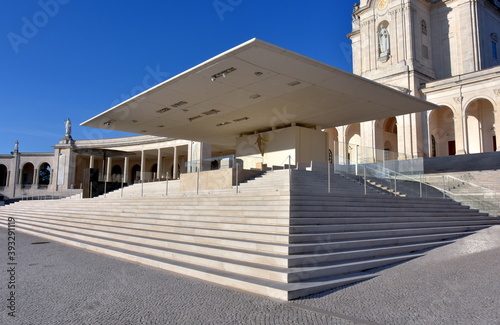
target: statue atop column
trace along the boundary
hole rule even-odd
[[[68,144],[73,145],[74,141],[72,138],[71,134],[72,128],[72,124],[70,118],[67,118],[64,123],[65,127],[65,134],[63,138],[61,139],[59,143],[61,144],[68,145]]]
[[[65,122],[65,137],[71,138],[71,130],[72,126],[70,118],[67,118]]]
[[[16,140],[14,146],[14,153],[18,153],[19,149],[19,142],[20,141]]]
[[[379,41],[379,47],[380,53],[379,58],[382,59],[386,60],[389,58],[390,50],[390,37],[387,29],[385,25],[382,25],[378,35]]]

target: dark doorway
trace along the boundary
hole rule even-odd
[[[455,141],[449,141],[448,144],[448,153],[451,157],[451,155],[456,155],[456,145]]]

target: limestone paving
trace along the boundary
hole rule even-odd
[[[459,240],[455,243],[432,250],[426,256],[383,270],[375,270],[379,275],[368,281],[287,302],[279,301],[212,284],[62,244],[16,231],[16,318],[9,317],[5,303],[0,306],[0,324],[9,324],[231,324],[494,324],[498,323],[500,303],[497,299],[500,293],[500,226],[495,226]],[[2,271],[0,277],[2,301],[6,302],[8,274]],[[0,249],[6,253],[7,228],[0,228]],[[6,254],[0,254],[3,268],[7,265]]]

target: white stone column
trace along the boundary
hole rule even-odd
[[[111,175],[112,163],[112,159],[113,158],[109,157],[108,156],[107,161],[106,177],[106,181],[109,182],[111,181]]]
[[[129,167],[129,157],[125,157],[124,160],[124,166],[123,175],[123,179],[125,183],[129,183],[129,178],[128,180],[129,175],[128,171]]]
[[[90,157],[89,168],[94,168],[95,160],[95,158],[92,154]]]
[[[178,177],[177,172],[178,174],[177,164],[178,166],[178,157],[177,146],[174,147],[173,162],[172,175],[172,179],[177,179]]]
[[[159,180],[161,179],[162,161],[161,154],[161,148],[158,148],[157,165],[157,172],[156,179]]]
[[[143,149],[141,152],[141,157],[140,174],[140,178],[141,182],[144,181],[144,176],[145,160],[145,154]]]
[[[38,169],[34,169],[33,179],[32,183],[33,185],[37,185],[38,183],[38,175],[39,171]]]

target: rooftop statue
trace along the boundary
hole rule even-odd
[[[71,130],[72,126],[70,118],[67,118],[65,122],[65,136],[71,137]]]

